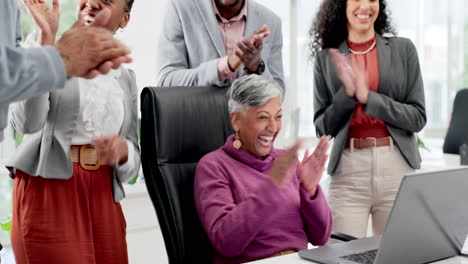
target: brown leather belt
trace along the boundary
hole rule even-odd
[[[383,138],[351,138],[346,140],[345,148],[350,148],[351,146],[351,140],[352,142],[353,148],[357,149],[361,149],[375,147],[388,146],[392,144],[393,144],[393,140],[389,137],[385,137]]]
[[[100,161],[98,160],[97,153],[93,145],[88,144],[86,145],[72,145],[70,149],[71,156],[72,162],[77,163],[79,163],[82,168],[86,170],[98,170],[100,167]]]

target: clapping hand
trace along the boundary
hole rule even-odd
[[[298,162],[297,152],[302,144],[302,141],[298,141],[295,145],[288,149],[282,152],[277,158],[274,163],[270,172],[270,176],[273,183],[279,187],[281,187],[285,185],[291,177],[296,166]]]
[[[52,9],[50,9],[47,3],[43,0],[23,0],[26,8],[33,19],[35,23],[41,31],[40,40],[41,45],[51,45],[55,42],[55,38],[58,30],[60,14],[59,9],[59,0],[53,0],[52,5]]]
[[[239,40],[236,44],[237,47],[234,52],[229,58],[228,62],[231,69],[236,70],[242,63],[248,69],[253,72],[255,72],[262,61],[261,54],[263,46],[263,39],[269,36],[271,33],[266,25],[265,25],[260,28],[250,35]]]
[[[130,50],[119,41],[113,38],[113,33],[101,27],[109,21],[112,12],[108,9],[103,9],[96,17],[91,26],[86,26],[83,18],[81,15],[78,20],[69,30],[65,32],[55,45],[63,59],[68,77],[75,76],[91,79],[100,74],[106,74],[112,69],[116,69],[123,63],[129,63],[133,60],[129,56]]]
[[[109,165],[122,164],[128,161],[128,145],[125,139],[119,136],[115,135],[114,136],[104,137],[97,137],[93,139],[92,143],[96,149],[98,158],[102,165]]]
[[[271,34],[266,25],[264,25],[250,36],[242,38],[241,40],[237,42],[237,49],[234,50],[234,54],[235,54],[250,72],[255,72],[262,61],[261,54],[263,46],[263,39],[267,37]]]
[[[302,186],[306,190],[310,193],[312,197],[316,194],[317,186],[318,186],[324,171],[325,165],[328,158],[327,152],[329,145],[330,136],[324,136],[320,138],[319,143],[312,154],[310,156],[307,149],[305,153],[302,161],[299,166],[299,176]]]
[[[344,83],[345,89],[346,94],[351,97],[355,97],[362,104],[367,104],[369,91],[367,80],[367,76],[365,68],[364,58],[361,56],[356,56],[356,63],[350,63],[346,57],[336,49],[330,49],[329,53],[332,61],[335,66],[339,79]]]

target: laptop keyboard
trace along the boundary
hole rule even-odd
[[[359,253],[357,253],[343,256],[339,257],[341,258],[358,263],[365,264],[373,264],[377,254],[378,249],[375,249],[367,251]]]

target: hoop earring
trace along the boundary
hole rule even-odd
[[[239,137],[238,132],[237,130],[236,132],[233,143],[233,147],[237,150],[239,150],[241,148],[242,144]]]

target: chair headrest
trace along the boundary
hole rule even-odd
[[[467,109],[463,107],[466,107],[468,102],[468,89],[465,88],[458,91],[455,97],[454,102],[454,107],[453,112],[461,113],[466,112],[461,110],[466,110]]]
[[[153,120],[145,120],[146,124],[150,123],[154,126],[155,136],[154,142],[159,163],[187,163],[198,162],[201,157],[223,145],[227,137],[233,133],[228,112],[226,93],[226,89],[217,87],[146,87],[141,94],[141,113],[151,111],[151,115],[141,115],[144,116],[152,116]]]
[[[465,143],[468,143],[468,120],[466,117],[466,111],[468,103],[468,89],[463,89],[458,91],[455,97],[453,107],[452,115],[445,139],[444,141],[443,150],[444,153],[459,154],[459,147]]]

